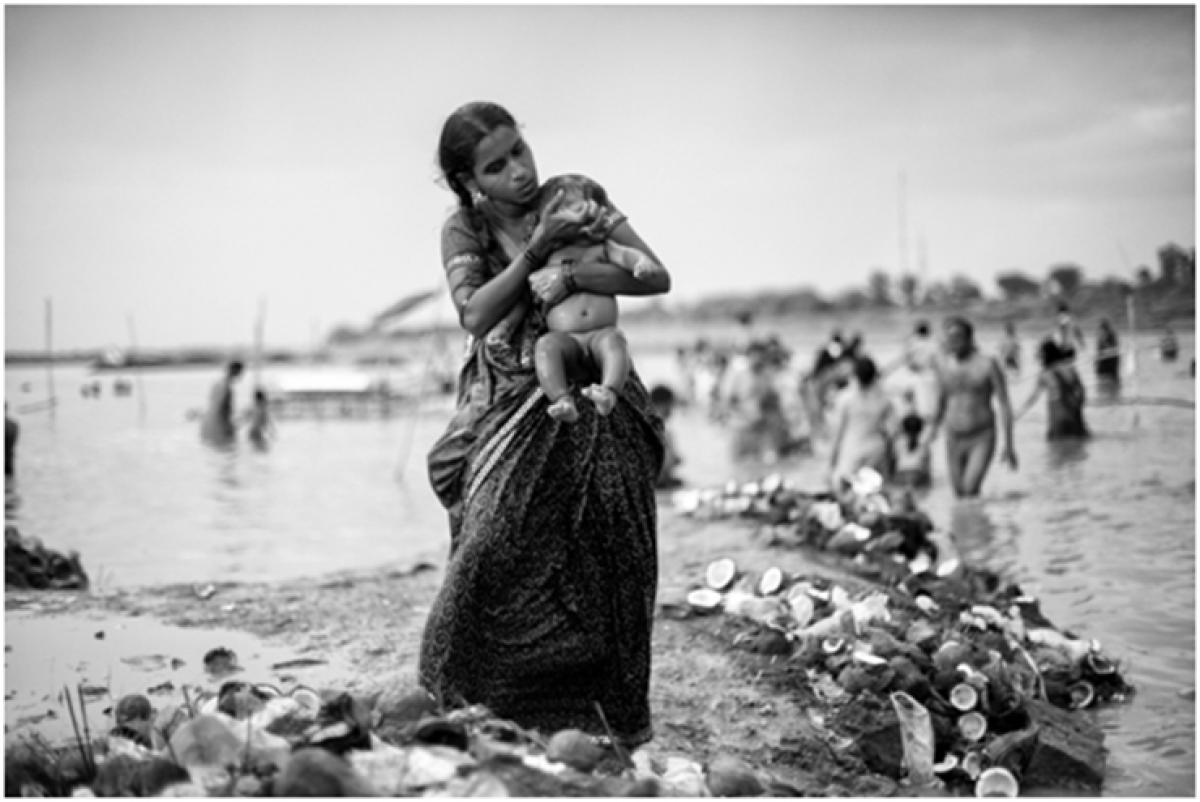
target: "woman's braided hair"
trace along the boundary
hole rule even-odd
[[[505,126],[517,129],[516,121],[508,111],[499,105],[491,102],[478,101],[465,104],[452,112],[444,124],[439,142],[438,159],[440,169],[447,184],[457,197],[469,225],[480,237],[485,249],[490,250],[493,241],[490,230],[475,207],[469,190],[461,178],[465,175],[470,175],[474,168],[475,150],[479,143],[496,129]]]

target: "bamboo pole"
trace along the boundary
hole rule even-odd
[[[1129,334],[1130,350],[1130,383],[1133,394],[1136,398],[1138,391],[1137,362],[1136,320],[1135,301],[1135,291],[1131,289],[1126,298],[1126,310]],[[1134,405],[1132,417],[1132,425],[1135,429],[1139,423],[1139,409]]]
[[[267,300],[265,296],[260,296],[254,334],[254,384],[256,389],[262,385],[262,368],[264,335]]]
[[[56,399],[54,375],[53,339],[52,335],[53,325],[53,314],[52,301],[51,297],[45,297],[45,331],[48,407],[51,418],[55,416],[55,407]]]
[[[141,369],[135,368],[134,372],[137,384],[137,391],[139,411],[139,421],[144,423],[146,418],[146,397],[141,373]],[[134,358],[138,349],[135,322],[132,313],[127,313],[126,318],[128,332],[130,340],[131,358]]]

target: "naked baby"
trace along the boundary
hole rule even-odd
[[[569,375],[585,375],[594,380],[580,391],[603,416],[611,413],[630,371],[631,363],[624,334],[617,328],[617,302],[613,296],[578,290],[544,311],[549,331],[536,342],[535,365],[540,386],[551,402],[547,412],[556,419],[568,422],[577,421],[579,414],[571,390]],[[640,250],[607,239],[600,242],[585,240],[562,247],[552,253],[543,269],[570,268],[575,264],[606,262],[625,268],[639,279],[651,277],[663,268]],[[543,206],[561,190],[564,200],[560,214],[584,209],[591,202],[604,206],[609,205],[603,187],[580,175],[562,175],[549,179],[540,190]]]

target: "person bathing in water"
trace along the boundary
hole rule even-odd
[[[945,423],[947,463],[953,490],[957,497],[977,497],[996,450],[997,428],[993,399],[999,407],[1003,440],[1001,459],[1016,471],[1017,459],[1013,446],[1013,419],[1004,372],[995,358],[981,353],[975,344],[972,325],[963,317],[951,317],[944,323],[946,356],[938,363],[939,397],[938,409],[926,440],[931,443]]]
[[[654,281],[665,273],[664,269],[643,251],[606,238],[598,243],[586,233],[583,237],[552,252],[542,270],[557,269],[561,272],[570,294],[545,309],[545,319],[549,330],[538,339],[535,348],[535,367],[539,384],[550,401],[547,413],[558,421],[575,422],[579,416],[569,380],[572,375],[600,378],[580,390],[603,416],[610,414],[629,375],[631,362],[624,334],[616,327],[618,314],[616,298],[612,295],[579,290],[574,284],[573,271],[576,264],[604,262],[626,269],[638,280]],[[596,210],[610,205],[604,190],[599,184],[581,175],[560,175],[547,180],[540,191],[539,212],[556,203],[559,216],[587,223]]]

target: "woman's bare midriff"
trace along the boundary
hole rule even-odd
[[[605,327],[617,325],[617,302],[612,296],[602,295],[585,292],[577,292],[560,302],[548,311],[546,315],[547,324],[550,330],[564,332],[586,332]]]

